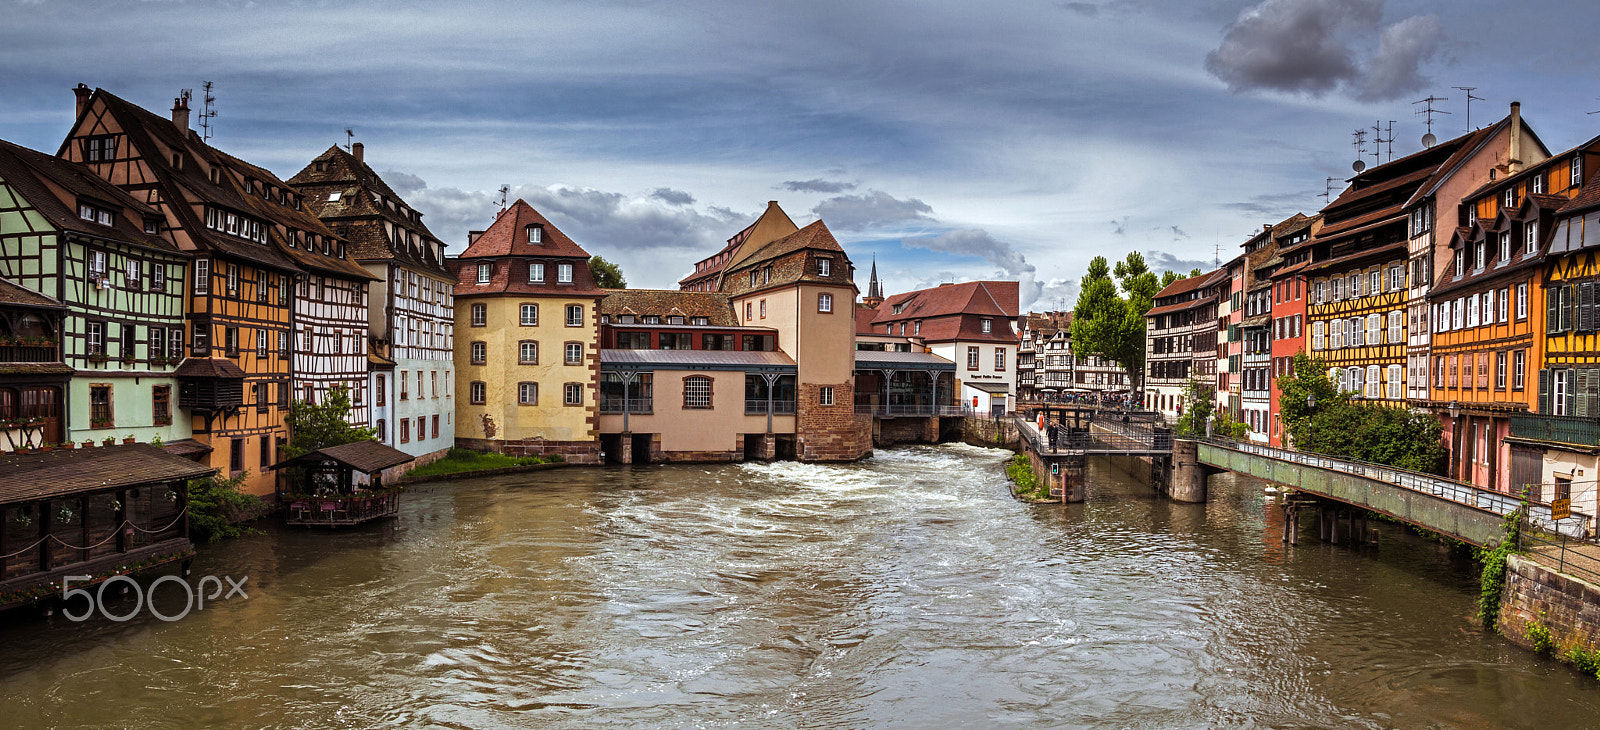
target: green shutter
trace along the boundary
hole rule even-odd
[[[1559,287],[1552,286],[1546,289],[1547,307],[1547,332],[1553,333],[1559,331],[1558,326],[1558,297]]]
[[[1570,368],[1567,369],[1567,387],[1565,412],[1568,416],[1574,414],[1577,400],[1576,375],[1576,371]]]
[[[1574,408],[1569,408],[1568,413],[1580,417],[1586,417],[1590,415],[1587,394],[1589,386],[1589,369],[1576,371],[1576,382],[1574,390],[1576,395]]]
[[[1578,285],[1576,301],[1577,313],[1575,318],[1576,330],[1581,331],[1591,331],[1596,328],[1593,320],[1594,300],[1594,282],[1585,282]]]
[[[1550,402],[1550,396],[1551,378],[1549,369],[1540,369],[1538,376],[1539,380],[1538,409],[1538,413],[1547,414],[1551,413]]]

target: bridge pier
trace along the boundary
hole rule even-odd
[[[1173,448],[1169,495],[1174,501],[1192,503],[1204,503],[1207,499],[1207,478],[1211,469],[1200,462],[1198,454],[1198,441],[1177,439],[1173,443]]]

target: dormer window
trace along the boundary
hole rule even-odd
[[[1509,261],[1511,254],[1511,239],[1509,231],[1502,231],[1499,235],[1499,252],[1501,261]]]
[[[817,261],[817,272],[819,276],[824,277],[831,276],[831,259],[823,258],[819,258]]]
[[[573,281],[573,265],[569,263],[558,264],[558,284],[571,284]]]
[[[1514,187],[1504,191],[1503,204],[1505,208],[1509,209],[1515,207],[1517,203],[1517,194]]]
[[[709,326],[709,319],[706,317],[694,317],[690,319],[690,324],[697,326]]]
[[[155,235],[159,233],[159,222],[157,219],[147,218],[144,222],[144,230],[146,234]]]
[[[1570,184],[1575,187],[1582,185],[1582,159],[1581,155],[1576,155],[1572,161],[1570,175]]]
[[[987,334],[992,332],[992,319],[981,319],[981,332]]]
[[[529,274],[528,281],[531,283],[545,283],[545,264],[537,262],[530,262],[528,266]]]
[[[1544,175],[1542,174],[1537,174],[1532,177],[1530,183],[1531,189],[1531,193],[1536,194],[1541,194],[1545,192]]]
[[[78,213],[80,217],[85,220],[107,226],[113,225],[114,221],[113,214],[108,210],[92,205],[81,202],[78,205]]]
[[[182,166],[183,159],[181,153],[174,153],[172,156],[172,167],[177,170],[182,170],[183,164]]]
[[[1538,225],[1537,221],[1533,221],[1526,224],[1525,229],[1525,253],[1531,255],[1535,253],[1538,243]]]
[[[667,324],[672,325],[684,325],[684,317],[680,316],[668,316],[667,320]]]
[[[492,272],[492,263],[479,263],[477,269],[477,283],[481,284],[485,284],[489,283]]]
[[[531,244],[542,244],[542,226],[537,224],[533,224],[526,227],[527,242]]]

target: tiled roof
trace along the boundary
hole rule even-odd
[[[202,477],[214,473],[215,469],[169,453],[151,444],[141,443],[103,447],[63,450],[32,454],[11,454],[0,456],[0,473],[8,477],[0,481],[0,503],[55,497],[155,483],[173,482]]]
[[[132,144],[140,150],[144,162],[155,174],[165,197],[187,203],[170,207],[192,239],[216,253],[281,271],[296,272],[301,269],[282,250],[283,242],[274,229],[271,234],[272,245],[263,245],[209,230],[189,202],[204,201],[278,222],[289,227],[332,236],[313,216],[245,194],[231,174],[220,175],[218,183],[212,183],[205,169],[209,167],[228,169],[286,190],[287,185],[267,171],[226,154],[207,144],[192,130],[180,130],[172,122],[101,89],[95,89],[87,111],[98,100],[116,117]],[[176,169],[162,150],[181,151],[180,157],[194,161]],[[72,143],[70,139],[63,143],[59,156]]]
[[[15,306],[23,306],[56,309],[67,309],[59,301],[53,298],[26,288],[7,279],[0,278],[0,304]]]
[[[222,358],[192,357],[184,360],[173,373],[174,377],[185,378],[220,378],[243,379],[246,375],[240,367],[230,360]]]
[[[443,251],[443,245],[421,221],[421,213],[411,208],[364,161],[334,144],[287,182],[305,195],[305,207],[350,242],[351,257],[359,261],[394,261],[445,276],[450,274],[434,251]],[[386,224],[416,236],[422,242],[418,247],[396,245],[388,236]]]
[[[388,468],[409,462],[414,458],[410,455],[376,441],[368,440],[315,450],[285,461],[266,467],[273,470],[300,463],[321,462],[330,460],[366,474],[374,474]]]
[[[0,140],[0,179],[22,195],[26,201],[58,228],[176,254],[180,253],[177,247],[160,236],[144,233],[144,217],[163,218],[159,212],[106,181],[82,165]],[[53,187],[70,196],[92,199],[96,204],[117,206],[111,227],[86,220],[77,215],[76,200],[63,200]]]
[[[675,315],[707,318],[709,326],[727,327],[738,326],[738,321],[731,304],[729,295],[715,292],[631,289],[614,290],[608,289],[600,303],[601,313],[612,316],[614,324],[617,315],[632,314],[642,316],[656,315],[664,318]]]
[[[495,220],[458,258],[474,258],[512,256],[541,257],[567,257],[588,259],[590,255],[551,223],[523,199],[519,199],[508,208],[500,213]],[[541,243],[529,243],[527,233],[528,226],[542,226]]]
[[[892,367],[949,370],[955,370],[955,363],[941,356],[926,352],[855,351],[855,364],[857,369]]]
[[[59,362],[34,362],[30,363],[0,363],[0,375],[24,376],[29,375],[71,375],[75,373],[74,369],[70,366]]]
[[[857,304],[854,309],[855,329],[856,334],[878,334],[873,332],[872,323],[877,313],[876,309],[861,304]]]
[[[1200,275],[1178,279],[1167,286],[1155,295],[1154,300],[1179,295],[1201,287],[1205,284],[1208,277],[1207,272]]]
[[[1016,317],[1018,313],[1018,283],[1014,281],[973,281],[946,285],[894,295],[888,298],[879,306],[877,323],[957,314],[972,314],[996,317]],[[896,314],[894,307],[904,304],[904,308]]]
[[[769,201],[767,208],[760,217],[730,238],[725,246],[710,258],[710,262],[705,269],[691,273],[679,281],[681,285],[710,278],[715,279],[737,259],[742,260],[740,249],[748,243],[756,247],[800,230],[775,201]]]
[[[724,268],[730,271],[771,260],[801,249],[817,249],[844,252],[822,220],[818,220],[791,233],[763,243],[753,239],[744,242],[738,254]]]

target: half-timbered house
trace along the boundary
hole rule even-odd
[[[63,407],[65,395],[73,369],[62,361],[62,342],[67,308],[57,300],[0,277],[0,451],[12,451],[63,441],[67,436]]]
[[[61,399],[68,426],[55,441],[99,440],[109,436],[176,442],[190,437],[189,419],[175,414],[177,381],[172,373],[181,358],[184,328],[183,289],[189,257],[159,235],[162,215],[80,165],[0,141],[0,274],[69,307],[62,350],[66,363],[76,371],[70,391]]]
[[[364,160],[364,144],[355,142],[348,151],[333,145],[290,179],[289,183],[306,196],[306,205],[351,246],[351,255],[372,277],[367,318],[375,357],[367,358],[372,424],[382,442],[416,457],[415,466],[443,456],[455,443],[455,392],[453,385],[454,277],[445,266],[444,245],[422,222],[422,214],[407,204]]]
[[[106,91],[78,85],[76,120],[56,156],[80,163],[160,213],[157,234],[193,257],[185,282],[187,329],[184,352],[166,354],[183,358],[174,373],[178,381],[177,403],[191,413],[194,438],[212,449],[200,458],[228,475],[245,475],[245,489],[256,494],[271,494],[274,480],[263,468],[276,462],[276,450],[288,441],[284,418],[290,398],[292,281],[304,272],[284,250],[290,241],[319,250],[333,244],[316,219],[300,211],[300,196],[267,172],[215,149],[190,130],[187,100],[176,99],[170,119],[159,117]]]
[[[1144,386],[1144,408],[1162,412],[1168,419],[1174,420],[1180,416],[1184,392],[1192,377],[1198,377],[1193,368],[1197,331],[1214,343],[1216,327],[1215,301],[1205,297],[1207,283],[1217,278],[1218,273],[1214,271],[1175,281],[1158,292],[1153,299],[1153,306],[1146,314],[1146,356]]]

